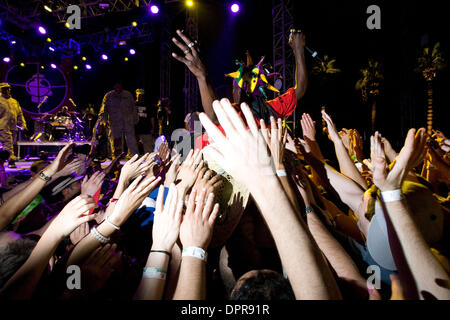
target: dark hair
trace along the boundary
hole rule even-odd
[[[49,162],[45,160],[40,160],[33,162],[33,163],[30,168],[30,171],[34,173],[38,173],[38,171],[49,164]]]
[[[0,288],[2,288],[5,284],[23,264],[28,258],[36,245],[37,241],[33,240],[29,238],[20,238],[8,243],[4,248],[0,248]],[[7,232],[0,232],[0,237],[4,235]]]
[[[249,278],[245,279],[243,283],[238,281],[230,296],[230,300],[295,300],[295,296],[290,285],[289,281],[280,274],[271,270],[257,270],[256,275]]]

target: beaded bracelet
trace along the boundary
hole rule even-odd
[[[107,238],[100,234],[96,228],[97,227],[93,227],[90,232],[99,242],[103,244],[107,243],[110,239],[111,238]]]

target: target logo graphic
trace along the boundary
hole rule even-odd
[[[5,82],[9,83],[12,88],[12,95],[20,104],[24,112],[35,114],[50,112],[54,111],[61,106],[65,99],[68,91],[66,79],[63,72],[58,68],[49,68],[41,69],[39,63],[29,63],[22,67],[17,65],[10,68],[6,76]],[[48,99],[38,108],[39,104],[46,98]]]

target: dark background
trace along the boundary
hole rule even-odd
[[[426,126],[426,84],[421,75],[413,71],[424,45],[440,42],[444,56],[449,62],[450,42],[450,26],[444,1],[367,1],[363,0],[317,1],[306,1],[298,0],[293,2],[295,26],[305,32],[308,46],[318,51],[321,56],[326,54],[337,59],[337,65],[342,71],[325,87],[321,86],[315,78],[311,76],[307,95],[298,103],[297,120],[303,112],[309,112],[320,125],[320,106],[324,103],[339,128],[356,128],[363,134],[366,142],[370,133],[370,107],[362,102],[360,95],[355,89],[355,84],[359,77],[359,70],[367,64],[368,58],[372,57],[383,63],[384,77],[378,104],[377,127],[397,148],[401,145],[408,128]],[[159,98],[159,75],[161,66],[159,53],[161,24],[168,23],[162,17],[164,11],[172,19],[170,30],[174,36],[177,28],[184,29],[185,13],[184,2],[164,5],[160,0],[160,16],[151,18],[146,10],[139,10],[107,16],[89,22],[90,29],[128,25],[132,20],[151,21],[154,31],[151,37],[151,42],[143,45],[131,44],[138,52],[128,63],[123,62],[124,48],[108,51],[111,57],[108,62],[93,62],[93,70],[88,72],[81,68],[72,74],[74,100],[83,108],[91,104],[98,109],[104,94],[111,89],[115,79],[122,79],[125,88],[133,92],[138,87],[145,87],[149,102],[156,103]],[[243,59],[245,50],[249,49],[255,61],[264,55],[267,61],[272,61],[272,0],[241,1],[241,12],[237,15],[231,15],[228,9],[229,1],[207,0],[195,2],[199,9],[199,40],[206,65],[220,97],[227,95],[231,87],[231,79],[223,77],[225,73],[235,71],[234,59]],[[434,127],[449,135],[446,112],[450,101],[448,68],[439,74],[434,83]],[[171,97],[179,126],[183,126],[184,112],[184,66],[171,57]],[[367,7],[373,3],[381,7],[381,30],[370,30],[366,28]],[[315,63],[311,57],[306,57],[309,71]]]

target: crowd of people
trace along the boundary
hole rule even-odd
[[[325,109],[320,120],[303,113],[301,121],[302,137],[293,138],[283,126],[282,119],[292,113],[308,87],[304,54],[305,36],[294,29],[290,39],[297,66],[296,85],[268,102],[263,89],[269,86],[255,73],[250,61],[235,75],[234,102],[216,97],[206,69],[199,56],[197,44],[180,31],[173,41],[185,55],[173,54],[174,58],[185,64],[197,77],[204,111],[197,116],[206,134],[188,137],[196,141],[180,146],[168,144],[169,137],[156,139],[154,149],[141,156],[136,152],[122,167],[117,156],[106,169],[71,143],[63,148],[52,162],[40,161],[32,166],[30,179],[1,194],[0,219],[0,298],[5,299],[52,299],[69,300],[97,298],[107,300],[123,299],[148,300],[385,300],[450,299],[449,222],[450,140],[438,131],[428,135],[423,128],[409,130],[400,151],[394,150],[387,138],[376,132],[370,137],[370,154],[364,154],[362,138],[356,129],[339,129]],[[319,145],[316,135],[316,122],[324,120],[329,141],[327,145]],[[326,159],[321,151],[334,145],[336,159]]]

